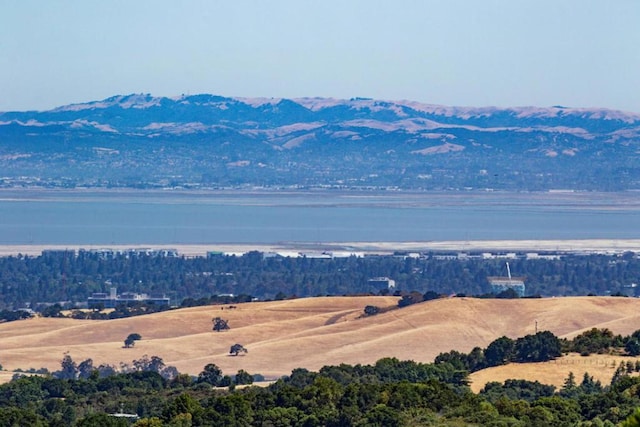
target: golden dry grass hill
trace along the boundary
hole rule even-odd
[[[142,316],[106,321],[45,318],[37,318],[0,324],[0,363],[7,370],[47,367],[51,371],[59,369],[61,359],[68,353],[77,363],[91,357],[95,365],[128,363],[145,355],[161,357],[167,365],[176,366],[180,372],[197,375],[207,363],[216,363],[226,374],[234,374],[240,369],[270,377],[286,375],[299,366],[316,371],[324,365],[370,363],[386,356],[429,363],[441,352],[452,350],[467,352],[476,346],[485,347],[493,340],[504,335],[514,339],[534,332],[537,320],[538,330],[549,330],[558,336],[570,338],[590,328],[608,328],[615,333],[628,334],[640,328],[640,300],[631,298],[599,297],[574,297],[512,300],[453,298],[430,301],[368,317],[362,317],[364,307],[371,304],[385,309],[397,307],[397,297],[364,296],[360,297],[322,297],[238,304],[232,310],[227,306],[207,306],[182,309]],[[522,366],[515,365],[503,375],[499,368],[474,374],[475,385],[506,375],[510,378],[537,379],[538,368],[532,368],[528,378]],[[567,373],[556,368],[564,365],[552,362],[546,383],[561,384]],[[221,332],[212,332],[212,318],[219,316],[228,321],[231,329]],[[132,348],[123,348],[124,339],[131,333],[139,333],[143,338]],[[248,349],[247,355],[229,356],[229,348],[238,342]],[[573,368],[574,374],[580,379],[581,372]],[[11,378],[6,372],[0,380]]]

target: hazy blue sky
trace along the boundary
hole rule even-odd
[[[57,0],[2,0],[0,11],[0,111],[50,108],[68,103],[102,99],[116,94],[149,93],[159,96],[203,93],[249,97],[291,97],[314,96],[346,98],[358,96],[392,100],[409,99],[428,103],[463,106],[545,106],[604,107],[640,112],[640,1],[636,0],[396,0],[225,0],[178,1],[160,0]]]

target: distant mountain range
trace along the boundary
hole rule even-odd
[[[477,108],[436,106],[409,101],[383,101],[368,99],[301,98],[297,99],[232,98],[210,95],[195,95],[170,98],[138,94],[64,106],[48,111],[0,112],[0,187],[201,188],[310,188],[444,190],[488,190],[544,191],[558,189],[594,191],[640,190],[640,115],[605,109],[553,107]]]

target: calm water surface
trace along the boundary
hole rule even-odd
[[[380,241],[405,241],[503,239],[640,239],[640,210],[634,194],[608,195],[437,194],[426,194],[276,193],[212,193],[94,192],[2,191],[0,195],[0,244],[173,244]]]

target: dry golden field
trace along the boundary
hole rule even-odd
[[[561,337],[572,337],[592,327],[608,328],[616,333],[628,334],[640,328],[640,299],[605,297],[576,297],[509,300],[454,298],[430,301],[368,317],[361,317],[365,305],[396,308],[397,297],[363,297],[321,297],[280,301],[237,304],[235,310],[224,306],[195,307],[124,319],[104,321],[40,318],[0,324],[0,364],[7,370],[47,367],[51,371],[59,369],[61,358],[69,353],[76,362],[92,357],[95,365],[128,363],[145,355],[162,357],[166,364],[176,366],[180,372],[198,374],[207,363],[216,363],[226,374],[234,374],[240,369],[270,377],[286,375],[299,366],[315,371],[324,365],[372,363],[384,356],[430,363],[438,353],[454,349],[466,353],[476,346],[485,347],[493,340],[504,335],[515,338],[534,333],[536,320],[539,330],[549,330]],[[582,365],[559,361],[526,366],[516,364],[473,374],[475,390],[487,381],[511,378],[538,379],[542,382],[559,385],[571,370],[580,381],[583,372],[578,367],[584,366],[589,373],[606,382],[612,375],[611,361],[587,363],[585,358],[570,356],[586,363]],[[212,318],[217,316],[228,319],[231,330],[212,332]],[[123,340],[134,331],[143,337],[133,348],[123,348]],[[235,357],[228,354],[233,343],[240,343],[248,349],[248,354]],[[11,373],[2,373],[0,381],[11,379]]]
[[[479,392],[486,383],[493,381],[503,382],[508,379],[523,379],[531,381],[538,381],[542,383],[556,386],[558,389],[562,387],[565,380],[572,371],[578,384],[582,381],[585,372],[600,382],[605,386],[610,384],[613,375],[616,369],[621,362],[633,361],[635,364],[636,358],[617,355],[592,355],[585,357],[572,353],[555,360],[547,362],[523,364],[510,364],[486,369],[470,374],[471,388],[474,392]]]

